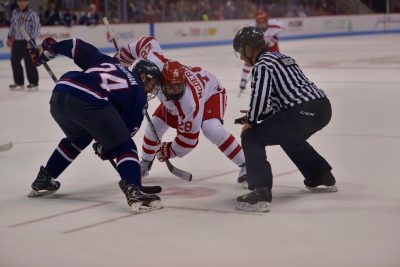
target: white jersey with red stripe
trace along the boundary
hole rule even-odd
[[[264,32],[264,38],[267,43],[273,37],[277,37],[285,31],[285,27],[283,22],[277,19],[269,19],[268,22],[268,26],[266,30]]]
[[[120,52],[120,58],[123,63],[128,63],[132,64],[135,60],[140,59],[146,59],[156,64],[159,69],[161,70],[166,62],[170,60],[164,56],[164,52],[158,42],[154,37],[149,36],[147,37],[143,37],[135,41],[130,42],[127,46],[122,48]]]
[[[224,90],[220,83],[214,75],[207,71],[198,67],[190,67],[186,66],[185,74],[186,78],[185,93],[179,101],[168,101],[160,89],[157,96],[169,113],[178,118],[177,127],[177,135],[172,143],[172,148],[178,157],[182,157],[189,153],[198,143],[198,139],[202,124],[205,104],[214,94],[220,93]],[[139,59],[145,59],[154,62],[161,70],[165,63],[170,60],[164,56],[164,52],[157,40],[153,37],[143,37],[131,43],[125,48],[130,55],[124,55],[134,60]]]
[[[182,157],[189,153],[197,144],[203,120],[205,103],[211,96],[224,90],[214,75],[198,67],[192,68],[187,67],[185,74],[187,79],[184,94],[179,101],[168,101],[165,96],[160,90],[157,95],[157,96],[170,114],[177,117],[177,135],[172,143],[172,148],[178,157]]]

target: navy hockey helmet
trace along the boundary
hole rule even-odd
[[[132,72],[136,72],[140,74],[139,75],[145,87],[145,90],[148,95],[148,100],[150,100],[154,98],[158,91],[160,87],[161,79],[161,72],[157,66],[157,65],[150,61],[141,59],[132,68]]]
[[[249,46],[252,50],[265,48],[266,43],[265,45],[264,35],[262,31],[258,28],[253,26],[247,26],[249,27],[245,27],[238,31],[234,38],[233,43],[233,47],[235,52],[237,52],[241,54],[244,52],[244,47],[245,45]]]

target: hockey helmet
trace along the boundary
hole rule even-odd
[[[259,28],[252,26],[247,26],[249,27],[245,27],[238,31],[238,32],[235,36],[233,41],[233,45],[234,51],[240,53],[238,54],[243,54],[245,45],[249,46],[252,50],[264,48],[265,46],[265,42],[263,33]]]
[[[162,72],[161,70],[163,84],[162,91],[165,96],[167,100],[178,100],[184,95],[185,89],[186,80],[185,71],[185,67],[177,61],[168,61],[163,67]]]
[[[161,78],[161,73],[157,65],[150,61],[141,59],[143,60],[140,60],[133,66],[132,71],[138,73],[142,82],[143,82],[145,89],[146,94],[147,92],[147,99],[150,100],[154,98],[158,92],[159,88],[160,88]]]

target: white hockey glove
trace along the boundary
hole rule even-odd
[[[171,158],[173,158],[177,156],[171,147],[172,142],[162,142],[159,147],[159,148],[156,153],[156,155],[159,161],[162,162]]]

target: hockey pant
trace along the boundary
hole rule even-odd
[[[221,152],[238,166],[241,166],[245,161],[242,148],[233,135],[226,131],[226,130],[223,126],[222,121],[226,105],[226,99],[224,91],[222,93],[214,94],[206,103],[201,130],[207,139],[218,147]],[[169,113],[161,104],[153,115],[152,120],[155,130],[161,141],[163,136],[169,127],[177,129],[177,117]],[[157,148],[157,143],[153,133],[149,125],[146,126],[143,144],[142,160],[150,161],[154,159]]]

